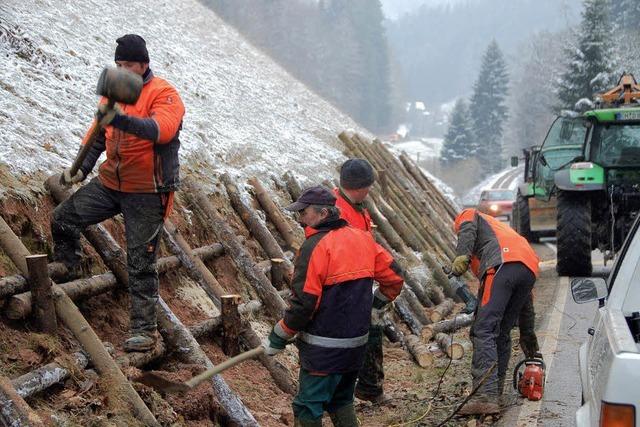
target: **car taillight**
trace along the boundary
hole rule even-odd
[[[602,402],[601,406],[600,421],[600,427],[633,427],[635,424],[635,407],[632,405],[608,403],[609,402]]]

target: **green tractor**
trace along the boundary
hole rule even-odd
[[[591,251],[598,248],[604,255],[606,261],[612,259],[621,246],[640,208],[640,88],[631,74],[623,74],[617,87],[596,97],[596,108],[577,115],[564,115],[557,118],[550,128],[542,145],[525,153],[525,183],[520,187],[514,207],[514,228],[530,240],[537,238],[528,225],[533,201],[545,203],[557,202],[556,230],[557,246],[557,271],[559,275],[587,276],[592,273]],[[518,157],[512,157],[512,165],[517,165]]]

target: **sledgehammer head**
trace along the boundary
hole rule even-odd
[[[126,104],[135,104],[139,97],[143,86],[143,80],[141,76],[125,69],[119,68],[105,67],[101,73],[97,85],[96,93],[107,98],[111,101]]]

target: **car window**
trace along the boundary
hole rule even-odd
[[[609,280],[610,289],[610,293],[607,304],[622,310],[625,316],[631,315],[632,312],[640,311],[640,234],[639,229],[640,225],[639,216],[636,221],[629,234],[627,240],[619,254],[619,259],[617,260]]]
[[[514,199],[514,193],[510,190],[502,190],[498,191],[485,192],[487,193],[483,195],[482,200],[497,201],[509,201]]]

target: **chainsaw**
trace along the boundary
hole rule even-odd
[[[545,364],[541,357],[537,357],[533,358],[527,358],[519,362],[514,368],[513,381],[513,387],[524,397],[531,401],[537,401],[541,399],[544,391],[545,375]]]

